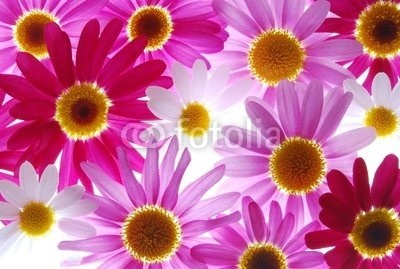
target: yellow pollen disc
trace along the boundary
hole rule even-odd
[[[180,117],[180,125],[184,133],[189,136],[196,137],[204,135],[208,130],[210,126],[210,121],[211,121],[209,113],[207,109],[203,104],[196,102],[192,102],[185,107]]]
[[[169,39],[173,30],[173,25],[171,16],[168,10],[162,7],[158,6],[144,6],[139,8],[133,13],[128,22],[127,31],[128,38],[132,40],[141,35],[145,35],[148,39],[148,44],[146,48],[147,51],[152,51],[157,50],[162,48],[163,46]]]
[[[365,126],[374,127],[376,131],[378,136],[382,137],[387,136],[393,134],[397,130],[399,122],[398,118],[394,112],[390,109],[381,106],[379,107],[375,107],[366,112],[364,122]]]
[[[303,68],[305,57],[305,51],[300,42],[293,34],[286,30],[278,29],[272,29],[262,33],[252,41],[248,56],[248,61],[251,72],[257,79],[266,84],[275,86],[282,80],[286,79],[292,81],[296,79],[302,70]]]
[[[101,133],[105,129],[107,128],[107,120],[108,110],[111,105],[111,102],[103,91],[96,85],[88,83],[84,83],[82,84],[76,84],[65,91],[59,97],[56,103],[56,111],[55,118],[61,128],[67,135],[70,139],[79,139],[83,140],[91,138]]]
[[[397,213],[392,209],[381,208],[366,212],[362,212],[357,216],[352,230],[349,236],[350,240],[357,251],[366,258],[377,258],[386,256],[391,254],[391,252],[400,244],[400,221]]]
[[[382,58],[388,58],[397,55],[400,51],[400,6],[392,1],[378,1],[363,10],[358,19],[356,25],[355,37],[363,46],[366,53],[373,57]]]
[[[19,225],[22,232],[23,232],[30,237],[39,237],[44,235],[50,231],[52,227],[55,223],[55,214],[53,209],[39,202],[30,202],[24,207],[20,213],[20,221]]]
[[[288,268],[287,266],[286,257],[282,250],[275,246],[270,244],[262,244],[253,244],[248,247],[241,256],[239,260],[239,264],[238,269],[258,269],[262,268],[275,269],[284,269]]]
[[[175,215],[161,207],[153,205],[146,205],[133,211],[125,220],[123,224],[122,235],[122,240],[125,247],[134,258],[145,263],[154,263],[166,261],[172,256],[173,256],[180,246],[182,238],[182,232],[180,222]]]
[[[298,137],[293,137],[287,139],[274,150],[270,158],[269,167],[273,180],[279,189],[289,194],[302,195],[310,192],[316,189],[321,183],[326,173],[326,162],[320,145],[312,140],[310,140]]]
[[[17,46],[20,51],[27,52],[31,54],[40,59],[48,56],[46,45],[44,39],[44,27],[47,23],[51,22],[55,22],[58,20],[53,15],[45,11],[41,10],[32,10],[18,17],[15,25],[13,29],[13,34],[14,40]]]

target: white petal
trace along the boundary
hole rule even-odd
[[[365,88],[357,83],[355,80],[350,79],[346,79],[343,84],[345,90],[351,92],[353,95],[354,101],[360,105],[363,109],[368,110],[372,107],[374,106],[373,100]]]
[[[207,68],[205,63],[201,60],[196,60],[194,63],[193,68],[191,92],[191,96],[193,100],[203,100],[204,93],[205,87],[207,80]]]
[[[389,77],[384,73],[378,73],[374,78],[372,84],[372,95],[374,99],[375,104],[379,106],[386,106],[388,105],[390,101],[391,91],[391,86]]]
[[[163,97],[159,95],[159,93],[170,92],[169,90],[162,87],[156,86],[151,86],[146,89],[146,94],[150,99],[155,98],[161,98]]]
[[[88,223],[78,220],[67,218],[63,218],[58,221],[58,225],[61,230],[66,233],[70,235],[82,238],[86,238],[95,236],[96,235],[96,231],[94,227]]]
[[[29,201],[25,193],[15,184],[11,182],[6,180],[2,180],[1,182],[0,180],[0,192],[4,198],[6,200],[12,204],[18,207],[23,208]]]
[[[227,108],[235,104],[241,100],[244,100],[245,97],[253,87],[254,83],[251,79],[245,79],[236,83],[227,89],[225,89],[223,93],[218,97],[216,102],[212,106],[217,110],[222,110]]]
[[[204,96],[204,100],[212,100],[212,99],[217,97],[217,93],[219,93],[220,89],[225,88],[226,85],[229,77],[230,72],[230,68],[227,66],[220,66],[212,73],[209,80],[208,81],[205,92]]]
[[[390,101],[388,107],[395,111],[397,111],[400,107],[400,82],[398,82],[393,89],[391,94]]]
[[[188,103],[191,101],[190,94],[191,89],[190,88],[191,84],[190,80],[190,76],[187,70],[185,69],[183,65],[177,62],[175,62],[172,67],[172,71],[173,81],[176,89],[180,96],[184,102],[184,103]]]
[[[77,200],[81,199],[84,193],[84,189],[82,186],[76,185],[74,186],[68,187],[63,190],[59,193],[50,201],[50,205],[53,209],[57,211],[65,208],[71,205],[77,201]]]
[[[158,118],[173,121],[177,121],[179,118],[181,114],[183,109],[181,104],[177,104],[174,102],[170,102],[170,100],[155,99],[151,99],[148,103],[148,107],[152,113],[158,117]]]
[[[48,165],[45,169],[41,177],[39,185],[38,198],[40,202],[47,203],[52,198],[56,191],[58,186],[59,178],[57,169],[55,165]]]
[[[3,220],[12,220],[18,218],[20,211],[21,210],[17,207],[9,203],[4,202],[0,202],[0,219]]]
[[[61,215],[62,216],[73,217],[77,217],[86,215],[94,211],[98,206],[94,201],[87,199],[83,199],[77,201],[70,206],[57,211],[57,213]]]
[[[0,229],[0,255],[6,252],[17,240],[20,235],[19,230],[19,221],[15,221],[11,223]]]
[[[38,176],[33,166],[28,162],[24,162],[21,166],[19,172],[20,181],[20,185],[22,189],[26,194],[28,199],[31,200],[36,200],[38,195]]]

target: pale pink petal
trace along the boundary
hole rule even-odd
[[[19,221],[15,221],[11,223],[0,229],[0,253],[5,253],[17,240],[20,235],[19,228]]]
[[[59,193],[50,201],[50,205],[53,209],[58,210],[60,210],[70,206],[78,200],[81,199],[84,193],[84,189],[82,186],[76,185],[74,186],[68,187],[64,189]]]
[[[61,216],[72,217],[77,217],[84,216],[92,212],[96,209],[98,208],[98,206],[96,202],[92,200],[86,199],[80,199],[82,200],[75,201],[72,205],[57,211],[57,213],[61,215]]]
[[[390,108],[394,110],[395,111],[399,110],[400,106],[400,82],[398,83],[397,83],[393,89],[391,94],[390,99],[388,106]]]
[[[268,165],[269,161],[266,157],[262,156],[250,155],[240,155],[236,156],[233,156],[225,158],[216,164],[221,164],[225,165],[226,169],[226,175],[234,177],[248,177],[258,175],[266,174],[268,170]]]
[[[193,100],[203,100],[205,88],[207,80],[207,68],[206,63],[200,60],[196,60],[193,65],[192,71],[193,71],[191,86],[191,96]]]
[[[148,103],[148,107],[153,114],[159,118],[162,119],[173,121],[175,122],[178,121],[182,113],[183,109],[182,104],[176,99],[178,98],[173,99],[169,99],[167,98],[163,99],[159,98],[155,99],[156,98],[152,98]]]
[[[284,29],[292,29],[294,25],[304,11],[305,5],[306,0],[289,1],[285,0],[287,1],[283,1],[282,14],[282,25]]]
[[[378,73],[374,78],[372,84],[372,96],[376,105],[379,106],[387,106],[389,103],[391,95],[391,83],[389,77],[384,73]]]
[[[177,62],[173,64],[172,69],[172,73],[174,84],[175,87],[178,93],[185,104],[189,103],[191,100],[190,88],[191,84],[190,75],[188,71],[184,67],[184,66]]]
[[[329,11],[329,2],[322,0],[318,0],[310,5],[310,6],[302,15],[299,19],[295,26],[293,30],[294,34],[301,40],[307,37],[316,31],[326,17]]]
[[[46,203],[52,198],[56,191],[58,186],[59,178],[57,168],[55,165],[48,165],[45,169],[41,176],[41,177],[38,189],[38,198],[41,202]]]
[[[366,110],[369,110],[374,104],[372,99],[368,92],[362,85],[358,84],[356,80],[351,79],[347,79],[343,82],[343,86],[345,90],[351,92],[353,95],[354,101],[359,104],[359,106]]]
[[[38,195],[38,188],[39,186],[37,173],[31,163],[27,162],[24,162],[20,167],[19,173],[21,189],[25,192],[28,199],[32,200],[36,200]]]
[[[0,219],[3,220],[11,220],[16,219],[19,217],[20,209],[17,207],[9,203],[3,202],[0,201]]]
[[[247,96],[249,91],[253,88],[254,82],[254,81],[249,79],[245,79],[236,83],[230,87],[224,90],[218,97],[215,103],[211,105],[212,107],[218,111],[224,110],[225,109],[239,102],[245,98],[245,96]]]
[[[117,250],[123,247],[123,244],[120,235],[102,235],[94,237],[88,239],[72,241],[64,241],[59,243],[58,248],[62,250],[68,250],[83,251],[97,253],[105,253]]]
[[[59,228],[64,232],[72,236],[76,237],[85,238],[92,237],[96,235],[96,229],[89,223],[80,220],[68,218],[63,218],[57,221],[57,223]]]
[[[206,90],[204,94],[204,100],[211,100],[209,101],[215,100],[218,96],[219,91],[220,93],[221,86],[223,86],[227,85],[228,80],[230,72],[230,71],[229,67],[233,68],[232,65],[227,64],[227,66],[225,62],[220,63],[225,65],[220,66],[215,70],[212,73],[207,83]],[[224,57],[223,62],[224,61],[231,58],[228,57]],[[237,61],[237,56],[236,59]]]
[[[333,137],[329,139],[322,145],[324,152],[326,158],[338,158],[349,154],[354,153],[372,143],[376,138],[376,130],[372,127],[365,127],[352,130],[347,132]]]
[[[25,193],[15,184],[11,182],[6,180],[2,180],[1,182],[0,180],[0,192],[4,199],[14,205],[18,207],[23,208],[29,201],[29,199],[27,198]]]
[[[318,45],[312,46],[307,48],[307,55],[315,57],[323,57],[330,60],[334,62],[346,61],[355,59],[355,57],[359,56],[362,52],[362,45],[358,42],[354,40],[350,39],[333,39],[318,43]]]
[[[245,0],[245,2],[252,16],[255,21],[259,26],[262,29],[269,29],[274,23],[274,19],[272,11],[270,6],[269,5],[268,1],[261,1]],[[302,2],[300,1],[295,1],[298,2]]]

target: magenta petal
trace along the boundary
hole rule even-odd
[[[142,36],[137,38],[130,42],[125,46],[114,56],[110,59],[101,71],[98,77],[97,81],[100,86],[104,87],[116,77],[117,77],[132,65],[143,51],[147,44],[147,39]]]
[[[220,265],[220,266],[232,264],[233,265],[237,263],[240,252],[234,250],[226,246],[222,247],[221,245],[211,244],[202,244],[196,246],[191,249],[191,255],[197,260],[204,263],[212,265]]]
[[[64,250],[73,250],[90,252],[99,253],[104,253],[114,251],[118,249],[123,247],[120,235],[101,235],[91,238],[82,240],[70,241],[63,241],[58,245],[59,249]]]
[[[163,159],[161,163],[160,170],[160,180],[161,178],[160,187],[160,191],[164,192],[165,189],[169,183],[171,179],[174,172],[175,162],[176,158],[179,148],[178,140],[176,136],[173,136],[170,141],[168,148]]]
[[[369,210],[371,206],[371,198],[368,172],[367,169],[366,165],[363,159],[362,158],[358,158],[354,161],[353,170],[353,181],[355,192],[356,197],[359,204],[363,211],[369,211]]]
[[[286,136],[289,137],[295,136],[298,132],[299,125],[298,124],[300,121],[300,110],[298,97],[293,84],[287,81],[283,81],[278,85],[277,89],[277,103],[278,113],[281,124]]]
[[[326,261],[328,265],[332,267],[337,266],[338,268],[342,268],[341,265],[349,258],[354,255],[355,250],[353,248],[352,244],[348,241],[346,240],[337,246],[333,249],[327,252],[324,256]]]
[[[248,235],[250,240],[260,242],[264,241],[266,238],[266,228],[265,219],[263,214],[258,204],[253,201],[250,197],[246,196],[242,202],[242,216],[246,229]]]
[[[313,136],[319,124],[323,105],[323,91],[322,84],[318,81],[311,81],[308,86],[302,103],[301,110],[301,115],[300,134],[305,137],[311,139]]]
[[[313,232],[319,230],[321,226],[318,221],[314,221],[305,226],[292,237],[290,241],[286,244],[282,250],[286,253],[291,253],[299,251],[304,250],[307,248],[305,244],[305,237],[308,233]]]
[[[332,246],[336,246],[345,240],[347,240],[348,234],[329,229],[326,230],[324,230],[312,232],[305,235],[305,242],[307,246],[308,247],[312,249],[316,249],[328,247]]]
[[[47,119],[52,118],[55,114],[55,107],[54,103],[51,103],[47,101],[41,100],[26,100],[19,102],[12,107],[9,112],[11,116],[18,119],[25,120],[34,120]]]
[[[142,205],[146,204],[146,195],[141,185],[137,180],[132,172],[127,156],[125,151],[118,147],[117,152],[118,152],[119,170],[128,195],[131,201],[136,207],[140,207]]]
[[[32,85],[29,81],[22,77],[14,75],[2,74],[0,76],[0,86],[2,90],[11,96],[19,100],[23,100],[32,99],[32,98],[45,100],[50,102],[54,102],[54,98],[42,92]]]
[[[247,246],[247,242],[246,241],[235,229],[230,226],[226,226],[220,228],[216,230],[213,234],[214,239],[222,245],[227,245],[231,246],[240,252],[244,251],[245,250]]]
[[[163,195],[161,204],[165,208],[169,210],[172,210],[175,206],[178,200],[178,193],[179,187],[181,183],[182,178],[191,160],[190,154],[187,148],[183,151],[183,152],[180,159],[176,169],[172,176],[171,180],[166,189]]]
[[[222,165],[218,166],[187,186],[180,195],[177,207],[175,209],[176,214],[178,215],[180,214],[195,203],[199,201],[203,195],[221,179],[225,171],[225,167]]]
[[[385,157],[385,158],[379,166],[375,174],[373,182],[371,188],[371,194],[372,204],[376,207],[386,207],[386,200],[388,200],[393,189],[395,185],[398,175],[399,163],[398,158],[394,155],[389,155]]]
[[[184,43],[177,40],[171,39],[164,45],[164,47],[165,51],[173,58],[177,61],[181,63],[186,66],[191,67],[195,61],[195,60],[199,59],[206,63],[208,69],[209,67],[210,69],[210,64],[209,62],[202,54],[192,47]]]
[[[282,212],[280,206],[276,201],[272,201],[270,206],[268,222],[268,228],[270,229],[271,235],[276,235],[278,228],[280,225],[282,221]]]
[[[322,253],[314,251],[301,251],[303,252],[299,252],[291,254],[287,257],[288,262],[288,266],[291,268],[315,268],[320,265],[324,263],[324,257]]]
[[[63,88],[57,78],[37,59],[33,55],[23,52],[18,52],[16,62],[27,80],[44,93],[48,95],[53,97],[57,97],[62,92]]]
[[[273,243],[281,248],[286,244],[294,228],[295,220],[295,216],[291,213],[287,213],[280,224],[275,234],[271,234],[275,237],[271,238]]]
[[[132,257],[124,248],[123,251],[113,255],[102,263],[98,268],[99,269],[119,268],[134,268],[132,267],[125,267],[129,265],[132,260]]]
[[[92,65],[95,49],[98,43],[98,39],[100,31],[100,26],[98,20],[92,20],[87,23],[83,29],[79,40],[76,57],[76,71],[77,79],[82,82],[88,81],[92,81],[91,78],[93,63]]]
[[[65,88],[72,86],[75,82],[75,77],[74,64],[72,58],[71,43],[69,38],[67,34],[60,29],[56,23],[50,23],[45,26],[45,39],[49,55],[54,67],[55,71],[60,82]]]
[[[207,220],[195,220],[187,223],[182,226],[182,231],[185,236],[197,236],[204,233],[220,227],[222,227],[231,223],[239,221],[241,216],[239,212],[235,212],[231,214],[226,216],[225,216]]]
[[[245,0],[246,5],[250,12],[252,16],[261,29],[268,29],[272,26],[274,25],[274,19],[273,14],[271,8],[268,3],[268,1],[259,1]]]
[[[331,170],[327,175],[328,186],[333,194],[340,200],[347,205],[349,209],[352,209],[354,214],[358,212],[360,208],[356,199],[355,191],[352,185],[345,175],[341,172],[336,170]]]

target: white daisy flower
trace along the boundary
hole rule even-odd
[[[163,121],[159,124],[148,129],[147,136],[150,132],[158,140],[167,138],[175,134],[182,134],[189,138],[195,138],[202,137],[208,132],[215,122],[218,114],[226,110],[241,100],[246,96],[253,86],[252,80],[248,79],[241,80],[232,85],[228,83],[230,72],[228,66],[222,66],[211,72],[207,72],[206,64],[202,60],[197,60],[194,64],[191,73],[184,66],[179,63],[175,63],[172,68],[172,75],[174,83],[174,91],[170,91],[166,89],[156,86],[152,86],[147,89],[146,93],[149,98],[148,107],[154,114]]]
[[[20,186],[8,180],[4,180],[0,181],[0,193],[6,201],[0,203],[0,220],[8,222],[8,224],[0,230],[0,253],[3,253],[16,243],[21,243],[28,239],[33,240],[49,236],[53,233],[57,231],[56,226],[62,231],[70,235],[77,237],[86,237],[93,236],[96,232],[94,228],[89,224],[77,218],[87,215],[96,209],[97,205],[91,200],[82,198],[84,194],[84,188],[78,185],[65,188],[61,192],[56,193],[59,181],[57,169],[55,165],[48,165],[39,179],[32,165],[28,162],[24,162],[21,166],[19,172]]]
[[[345,122],[347,126],[355,127],[366,126],[374,127],[378,136],[373,143],[359,152],[360,156],[365,158],[368,164],[370,163],[371,167],[375,167],[377,162],[373,160],[384,158],[388,154],[400,151],[400,91],[400,82],[392,89],[389,77],[384,73],[378,73],[374,78],[372,84],[371,93],[361,85],[354,80],[350,79],[345,80],[343,85],[345,90],[351,92],[354,97],[351,105],[345,118]],[[369,169],[373,171],[374,169]]]

